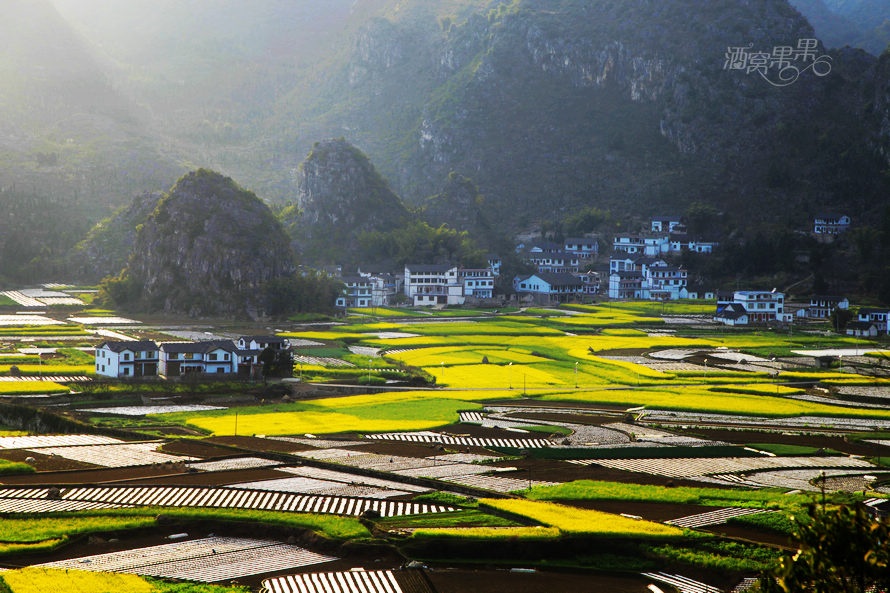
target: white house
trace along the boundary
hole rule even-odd
[[[858,337],[876,337],[881,333],[875,322],[865,321],[849,321],[845,329],[846,335]]]
[[[730,302],[718,308],[714,318],[715,320],[728,326],[744,325],[748,325],[749,321],[749,317],[743,305],[739,303]]]
[[[662,258],[645,257],[614,257],[610,260],[609,297],[616,299],[673,300],[687,297],[686,288],[689,274],[684,268],[670,265]]]
[[[335,305],[340,308],[363,308],[373,306],[373,284],[372,279],[358,275],[346,275],[341,278],[344,286],[342,293],[336,300]]]
[[[617,252],[622,252],[630,254],[639,254],[649,256],[657,256],[669,253],[670,249],[670,235],[667,233],[649,233],[647,234],[620,234],[615,236],[613,242],[613,250]]]
[[[810,299],[809,306],[801,308],[798,312],[798,316],[810,319],[817,319],[822,320],[830,318],[835,309],[848,310],[850,304],[848,299],[844,297],[828,295],[815,295]]]
[[[158,374],[159,352],[159,346],[154,341],[105,341],[97,347],[95,353],[95,372],[99,375],[116,378],[127,378],[149,376],[154,376]]]
[[[245,350],[256,350],[261,351],[268,347],[278,350],[286,350],[290,349],[290,343],[288,339],[284,337],[271,335],[255,335],[253,336],[240,336],[236,342],[238,349]]]
[[[514,278],[513,283],[514,290],[520,294],[530,294],[540,301],[549,303],[562,302],[573,300],[584,291],[583,281],[574,275],[562,273],[551,273],[541,272],[528,276],[518,276]]]
[[[599,246],[596,237],[569,237],[564,240],[563,245],[563,251],[573,255],[581,259],[590,259],[594,257],[598,254]]]
[[[159,374],[168,377],[180,376],[191,373],[214,374],[236,374],[238,370],[238,347],[230,340],[220,340],[216,341],[188,342],[176,342],[164,343],[160,345]]]
[[[851,218],[843,214],[822,214],[814,217],[813,226],[813,233],[817,235],[836,235],[848,230],[851,224]]]
[[[890,333],[890,328],[888,328],[888,320],[890,320],[890,309],[878,308],[860,308],[858,312],[858,321],[863,322],[870,322],[875,324],[880,334],[881,333]]]
[[[411,264],[404,267],[404,288],[405,294],[413,306],[461,305],[465,303],[463,283],[458,274],[458,267],[447,264]]]
[[[580,266],[580,259],[578,255],[573,254],[560,250],[555,251],[541,252],[529,252],[525,258],[527,262],[533,264],[536,268],[538,272],[561,273],[577,273]]]
[[[686,232],[686,228],[682,221],[682,217],[675,215],[671,215],[667,216],[660,216],[652,217],[651,220],[650,230],[653,232],[664,233],[675,233],[682,234]]]
[[[479,299],[491,299],[493,296],[495,276],[491,268],[459,268],[458,275],[463,285],[463,296]]]
[[[717,302],[717,309],[714,320],[730,325],[738,325],[745,324],[740,321],[741,317],[733,323],[728,323],[728,312],[735,314],[743,312],[746,317],[745,323],[766,323],[774,321],[790,323],[793,319],[792,315],[784,310],[784,293],[773,291],[741,290],[728,295],[718,295]]]

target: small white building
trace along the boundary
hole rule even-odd
[[[95,349],[95,372],[99,375],[115,378],[128,378],[148,376],[154,376],[158,375],[159,353],[159,347],[154,341],[105,341]]]
[[[890,309],[884,308],[860,308],[858,312],[858,322],[865,322],[874,323],[879,333],[886,333],[890,334],[890,325],[888,325],[888,320],[890,320]]]
[[[284,337],[272,335],[254,335],[252,336],[240,336],[236,342],[238,349],[245,350],[256,350],[261,351],[269,347],[275,350],[286,350],[290,349],[290,343],[288,339]]]
[[[664,233],[676,233],[681,234],[686,232],[686,227],[682,221],[682,217],[677,215],[669,215],[667,216],[656,216],[651,218],[650,230],[653,232]]]
[[[851,218],[844,214],[822,214],[815,217],[813,223],[813,233],[817,235],[836,235],[848,230],[851,224]]]

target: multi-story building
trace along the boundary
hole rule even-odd
[[[874,323],[879,333],[886,333],[890,334],[890,324],[888,324],[888,320],[890,320],[890,309],[886,308],[860,308],[858,312],[858,321]]]
[[[632,255],[636,254],[650,256],[657,256],[669,253],[670,249],[670,235],[667,233],[648,233],[644,234],[620,234],[615,236],[613,242],[613,251],[626,253]]]
[[[448,264],[411,264],[404,267],[404,292],[413,306],[428,306],[463,305],[465,300],[463,283],[458,274],[458,267]]]
[[[373,306],[373,282],[370,278],[358,275],[346,275],[341,278],[344,286],[341,296],[336,299],[336,306],[342,308],[361,308]]]
[[[152,341],[105,341],[95,349],[95,372],[99,375],[117,378],[128,378],[158,375],[159,353],[158,345]]]
[[[191,373],[214,374],[236,374],[238,370],[238,349],[232,340],[214,340],[198,342],[173,342],[161,344],[159,348],[160,354],[158,374],[170,377],[180,376]]]
[[[734,292],[730,295],[726,294],[719,294],[717,298],[717,310],[713,320],[727,324],[727,313],[735,315],[742,310],[747,318],[747,323],[791,322],[793,317],[790,313],[786,313],[784,309],[785,302],[783,293],[774,291],[740,290]],[[735,321],[735,325],[741,324]]]
[[[670,265],[662,258],[642,256],[633,257],[617,255],[610,260],[609,291],[610,298],[620,299],[675,300],[687,297],[687,288],[688,272],[684,268]]]
[[[563,243],[563,251],[567,253],[575,256],[582,260],[591,259],[598,255],[599,249],[598,240],[594,237],[571,237],[565,239]]]
[[[495,276],[491,268],[459,268],[458,275],[463,285],[463,293],[465,297],[470,297],[478,299],[491,299],[493,296]]]
[[[830,318],[833,312],[837,309],[845,310],[849,309],[850,302],[846,297],[827,295],[815,295],[810,299],[809,306],[801,308],[798,312],[798,316],[810,319],[817,319],[822,320]]]

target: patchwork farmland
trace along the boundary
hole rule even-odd
[[[594,590],[638,593],[652,586],[709,593],[742,587],[789,547],[788,518],[825,494],[829,505],[863,501],[876,513],[881,512],[889,476],[883,460],[890,448],[889,384],[881,373],[885,357],[847,356],[832,368],[819,368],[808,347],[858,345],[851,339],[819,333],[717,332],[692,318],[659,319],[613,302],[609,307],[537,309],[451,320],[448,311],[380,321],[363,316],[339,325],[280,331],[298,348],[299,381],[270,386],[242,383],[242,393],[217,394],[201,385],[177,385],[172,395],[155,385],[74,385],[75,375],[55,374],[69,391],[84,390],[85,398],[67,394],[59,409],[93,434],[0,435],[0,459],[32,468],[0,477],[0,511],[6,520],[31,526],[83,522],[19,542],[17,534],[0,535],[0,547],[17,563],[118,572],[198,582],[247,584],[252,592],[387,592]],[[115,326],[116,335],[202,338],[205,327],[148,328]],[[131,516],[140,527],[101,530]],[[487,571],[482,565],[517,567],[515,571]],[[555,564],[570,566],[567,572],[551,571]],[[592,569],[615,565],[616,574]],[[214,327],[213,336],[231,337]]]

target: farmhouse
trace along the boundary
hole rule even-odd
[[[261,351],[270,346],[273,350],[286,350],[290,349],[290,343],[288,339],[280,336],[268,335],[257,335],[253,336],[240,336],[236,342],[239,349],[244,350],[257,350]]]
[[[99,375],[116,378],[125,378],[158,375],[159,353],[158,345],[152,341],[105,341],[97,347],[95,353],[95,372]]]
[[[713,320],[729,325],[744,325],[750,323],[765,323],[774,321],[783,322],[791,322],[793,317],[790,313],[786,313],[784,309],[784,293],[773,291],[740,290],[730,294],[718,294],[717,301],[717,309]]]
[[[191,373],[214,374],[236,374],[238,369],[238,350],[234,342],[230,340],[215,340],[198,342],[174,342],[161,344],[159,348],[160,354],[158,373],[163,376],[174,377]]]
[[[370,278],[357,275],[348,275],[341,278],[344,285],[342,293],[336,300],[335,305],[341,308],[352,308],[369,307],[373,305],[373,283]]]
[[[649,257],[634,257],[617,254],[610,259],[609,297],[617,299],[673,300],[688,297],[686,288],[688,273],[684,268],[669,265],[664,259]]]
[[[851,224],[851,220],[849,216],[844,214],[833,214],[821,214],[815,217],[813,223],[813,233],[817,235],[837,235],[848,230]]]
[[[568,302],[584,292],[584,283],[577,277],[570,274],[550,273],[543,272],[531,275],[515,277],[513,281],[514,290],[519,294],[525,294],[530,296],[538,302],[549,304],[551,303]]]
[[[458,267],[448,264],[411,264],[404,267],[404,292],[413,306],[460,305],[464,304],[465,299],[463,291],[463,285],[458,273]]]
[[[880,333],[876,323],[867,321],[851,321],[847,323],[845,331],[846,335],[857,337],[877,337]]]
[[[682,220],[682,217],[677,215],[668,215],[666,216],[657,216],[651,218],[650,230],[653,232],[666,232],[674,234],[686,234],[686,227]]]
[[[879,333],[890,333],[890,327],[888,327],[888,320],[890,320],[890,309],[878,308],[860,308],[858,312],[858,321],[863,322],[869,322],[874,323]]]
[[[817,319],[822,320],[830,318],[835,309],[848,310],[850,305],[849,301],[846,297],[827,295],[815,295],[810,298],[809,305],[800,309],[797,316],[809,319]]]

